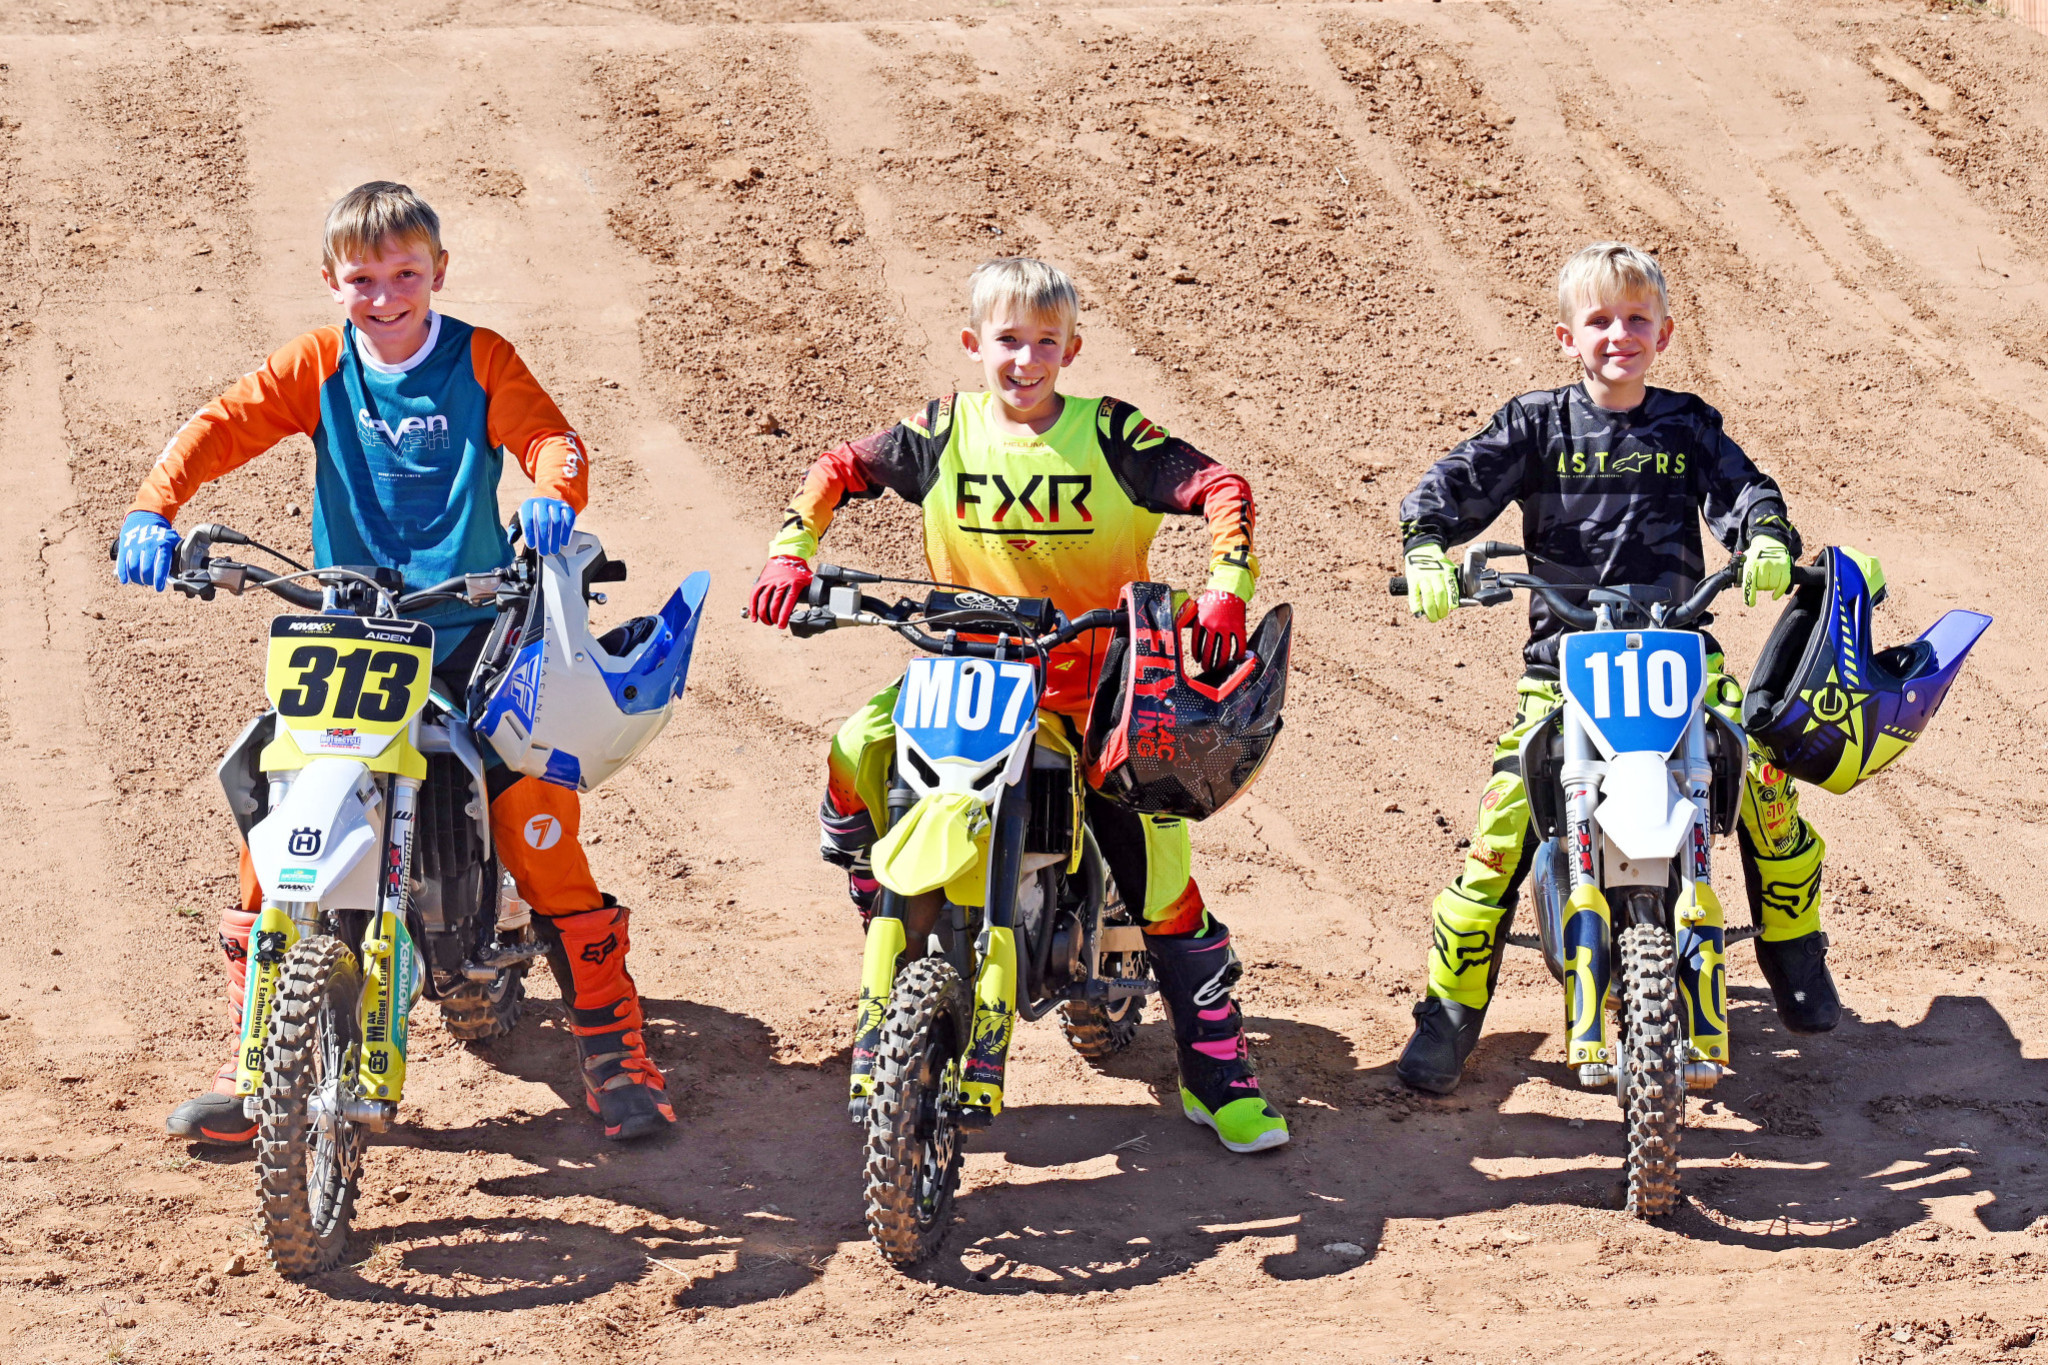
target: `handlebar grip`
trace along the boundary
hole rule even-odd
[[[1794,588],[1805,587],[1824,587],[1826,579],[1826,571],[1818,566],[1796,565],[1792,566],[1790,582]]]
[[[829,608],[817,607],[800,608],[792,613],[788,625],[789,634],[797,638],[809,638],[833,629],[837,623],[837,617]]]
[[[1405,575],[1398,575],[1390,578],[1388,582],[1388,589],[1390,596],[1399,597],[1406,597],[1408,593],[1408,582]]]

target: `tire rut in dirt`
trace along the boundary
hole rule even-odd
[[[1627,1031],[1623,1045],[1623,1099],[1628,1150],[1625,1162],[1626,1210],[1642,1218],[1658,1217],[1671,1211],[1678,1199],[1678,1146],[1686,1099],[1683,1060],[1686,1039],[1677,984],[1671,933],[1660,926],[1637,924],[1624,931],[1620,942]]]
[[[363,1134],[340,1123],[337,1137],[324,1142],[313,1133],[308,1102],[335,1069],[350,1066],[358,1039],[355,1020],[362,989],[361,971],[351,950],[329,935],[302,941],[287,956],[280,970],[277,1001],[264,1051],[265,1080],[260,1092],[256,1153],[263,1233],[272,1260],[281,1274],[302,1275],[332,1267],[344,1253],[353,1210]]]
[[[927,958],[908,966],[896,981],[874,1064],[876,1087],[869,1106],[865,1143],[866,1222],[873,1240],[885,1258],[899,1265],[911,1265],[936,1251],[947,1229],[962,1159],[962,1134],[945,1112],[946,1072],[965,1048],[970,1033],[971,1011],[965,984],[949,963]]]

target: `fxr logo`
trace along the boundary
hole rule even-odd
[[[395,449],[409,442],[426,444],[431,448],[445,448],[448,443],[448,418],[439,414],[431,414],[425,417],[409,416],[401,419],[395,427],[383,420],[373,416],[366,407],[358,411],[358,422],[364,430],[374,436],[380,436]]]
[[[993,499],[997,505],[988,520],[1001,523],[1014,507],[1021,507],[1033,524],[1059,523],[1062,519],[1062,491],[1072,491],[1066,505],[1084,522],[1093,522],[1085,503],[1092,492],[1092,475],[1033,475],[1019,488],[1013,488],[1002,474],[956,474],[956,521],[967,522],[969,507],[984,507]],[[994,499],[983,498],[982,487],[993,483]],[[1087,530],[1077,529],[1063,534],[1086,534]]]

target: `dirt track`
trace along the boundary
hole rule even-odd
[[[159,0],[23,0],[0,23],[0,899],[19,926],[0,949],[0,1360],[1079,1359],[2028,1360],[2048,1322],[2044,854],[2048,682],[2033,650],[2047,597],[2033,580],[2048,467],[2048,39],[1943,4],[1543,2],[1115,6],[786,0],[757,4],[393,0],[370,26],[334,0],[208,8]],[[595,446],[593,526],[634,571],[615,604],[646,611],[688,569],[713,571],[715,602],[682,713],[640,765],[586,807],[600,880],[635,908],[635,966],[683,1122],[661,1146],[602,1152],[568,1081],[570,1045],[551,1001],[507,1044],[472,1055],[422,1021],[404,1125],[372,1153],[352,1263],[306,1284],[217,1273],[235,1252],[257,1262],[249,1162],[167,1141],[160,1120],[226,1053],[214,918],[233,893],[228,821],[210,769],[260,701],[261,604],[117,593],[103,551],[145,467],[185,412],[330,309],[316,282],[318,215],[348,185],[389,175],[419,186],[449,222],[451,313],[508,332]],[[1171,1110],[1171,1043],[1157,1019],[1109,1077],[1090,1073],[1046,1025],[1019,1031],[1009,1116],[973,1147],[959,1225],[927,1276],[888,1271],[865,1243],[842,1077],[859,935],[810,826],[828,727],[901,665],[884,641],[777,639],[736,619],[781,501],[811,452],[972,377],[955,352],[958,282],[979,258],[1018,249],[1068,264],[1089,300],[1075,388],[1119,394],[1248,473],[1260,498],[1265,597],[1300,612],[1288,736],[1256,794],[1197,835],[1198,876],[1253,969],[1247,1004],[1267,1083],[1297,1138],[1273,1157],[1234,1161]],[[1450,873],[1513,689],[1518,611],[1412,627],[1382,592],[1397,555],[1392,504],[1421,467],[1510,393],[1566,379],[1546,341],[1549,281],[1563,252],[1607,235],[1656,247],[1675,279],[1680,332],[1660,382],[1702,391],[1784,486],[1807,540],[1875,550],[1893,576],[1885,643],[1965,603],[1999,616],[1928,742],[1870,789],[1805,805],[1830,844],[1826,912],[1850,1017],[1823,1040],[1785,1036],[1745,948],[1733,977],[1738,1068],[1685,1137],[1687,1208],[1653,1228],[1613,1211],[1620,1142],[1612,1098],[1577,1091],[1561,1062],[1558,994],[1532,955],[1516,954],[1464,1089],[1447,1102],[1407,1097],[1390,1075],[1422,968],[1426,900]],[[296,443],[213,487],[189,513],[303,545],[307,448]],[[915,525],[902,505],[861,504],[832,538],[836,561],[910,569]],[[1775,613],[1735,608],[1719,628],[1743,671]],[[1156,567],[1179,582],[1196,572],[1195,540],[1170,530]]]

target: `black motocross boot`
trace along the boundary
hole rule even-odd
[[[1825,958],[1829,945],[1827,935],[1818,930],[1789,940],[1768,941],[1760,937],[1755,941],[1758,963],[1772,991],[1780,1019],[1791,1032],[1802,1034],[1826,1033],[1836,1028],[1841,1016],[1840,1000]]]
[[[1432,982],[1446,978],[1456,989],[1469,990],[1483,974],[1485,1001],[1490,1002],[1498,977],[1503,951],[1515,917],[1513,904],[1498,912],[1447,889],[1432,907]],[[1396,1076],[1411,1088],[1435,1094],[1450,1094],[1457,1088],[1464,1064],[1480,1037],[1488,1005],[1469,1006],[1433,993],[1413,1007],[1416,1029],[1395,1065]]]
[[[1411,1088],[1438,1094],[1450,1094],[1458,1087],[1464,1063],[1481,1035],[1486,1007],[1469,1007],[1444,998],[1432,996],[1414,1004],[1415,1031],[1396,1062],[1397,1077]]]

